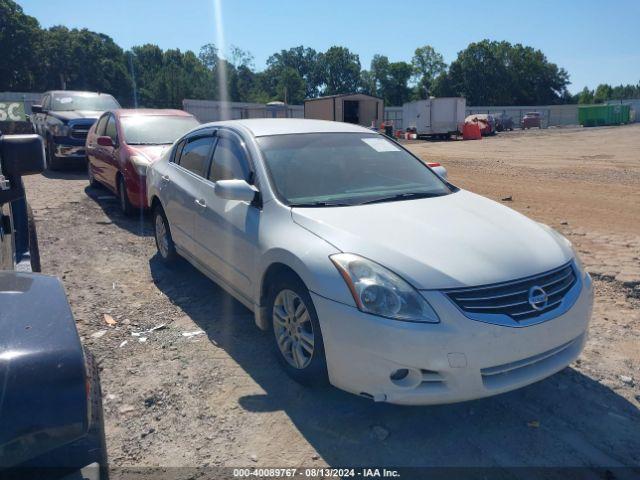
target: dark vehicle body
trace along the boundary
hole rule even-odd
[[[514,122],[512,117],[506,114],[502,113],[503,114],[498,114],[494,116],[495,120],[495,128],[497,132],[508,131],[514,131]]]
[[[36,135],[0,136],[0,340],[0,478],[73,478],[80,470],[82,477],[105,478],[107,465],[99,377],[91,355],[83,350],[62,284],[57,278],[31,272],[37,252],[37,241],[33,219],[29,217],[22,176],[42,172],[45,164],[42,138]],[[24,261],[25,256],[32,261]]]
[[[538,112],[527,112],[524,116],[521,122],[522,129],[527,129],[536,127],[541,129],[541,114]]]
[[[47,168],[56,169],[66,166],[83,166],[86,161],[85,143],[88,131],[102,113],[106,110],[121,107],[111,95],[101,93],[68,91],[49,91],[44,94],[40,105],[33,105],[31,118],[34,125],[35,132],[45,140]]]

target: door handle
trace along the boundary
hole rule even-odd
[[[195,202],[199,207],[206,208],[206,202],[202,199],[196,199]]]
[[[162,181],[165,182],[169,182],[170,178],[168,175],[162,175],[161,178]]]

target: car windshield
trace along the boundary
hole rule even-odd
[[[257,139],[275,188],[282,199],[292,206],[317,206],[350,205],[424,197],[446,195],[453,190],[418,159],[387,139],[376,134],[338,133],[323,134],[309,133],[310,134],[266,136]]]
[[[51,110],[56,111],[102,111],[120,108],[119,104],[111,95],[105,94],[71,93],[64,92],[59,94],[55,94],[52,99]]]
[[[125,117],[121,117],[121,125],[123,132],[125,142],[130,145],[159,144],[171,144],[178,138],[200,124],[193,116],[180,116],[158,115],[154,116],[142,115],[137,116]]]

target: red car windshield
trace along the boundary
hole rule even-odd
[[[171,144],[185,133],[199,125],[198,120],[191,116],[179,116],[159,115],[155,116],[143,115],[122,117],[121,122],[125,142],[130,145],[144,145]]]

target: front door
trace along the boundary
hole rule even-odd
[[[251,182],[250,164],[247,153],[238,135],[226,130],[219,130],[212,162],[207,181],[201,182],[198,194],[200,204],[196,214],[195,240],[199,259],[219,275],[235,290],[250,300],[257,248],[258,230],[261,212],[259,208],[246,202],[222,199],[214,193],[215,182],[220,180],[241,179]]]

